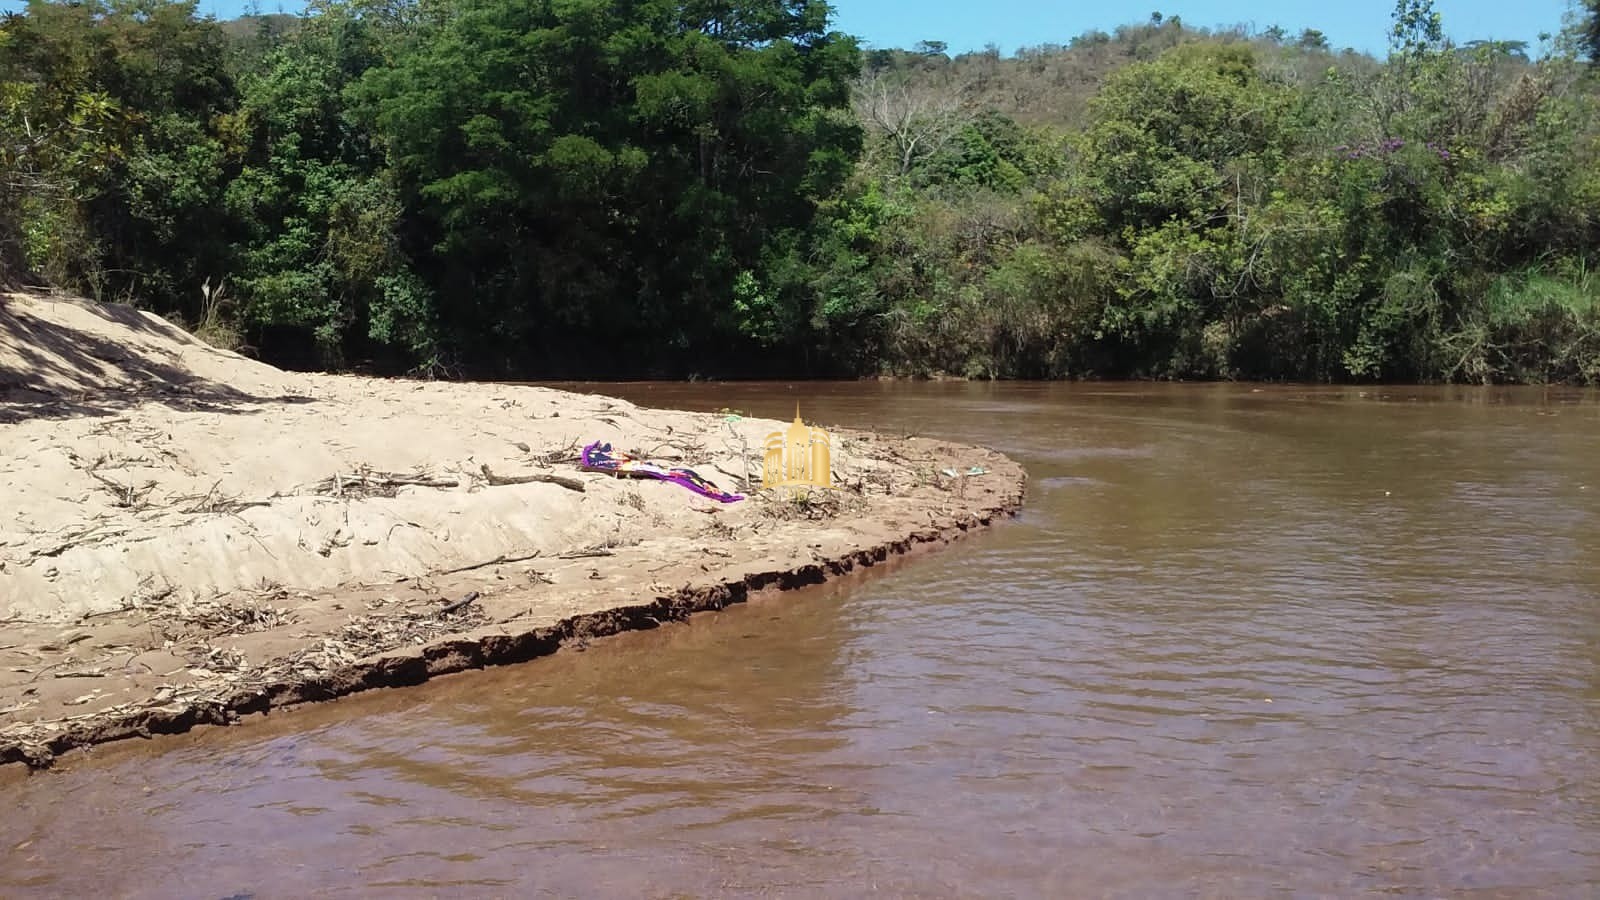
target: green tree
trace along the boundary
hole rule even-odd
[[[592,360],[610,348],[636,348],[617,363],[633,365],[649,351],[666,358],[734,333],[765,337],[786,331],[771,323],[802,321],[805,298],[791,291],[789,251],[815,217],[816,202],[843,182],[859,146],[860,130],[845,113],[849,81],[860,65],[854,41],[826,31],[827,9],[822,3],[757,0],[682,4],[655,0],[626,4],[581,0],[554,5],[523,0],[465,0],[440,22],[423,26],[391,62],[366,74],[358,91],[366,119],[384,141],[406,204],[422,213],[413,236],[433,257],[424,274],[439,293],[442,323],[500,364]]]
[[[1392,19],[1390,42],[1391,54],[1406,59],[1418,59],[1441,51],[1446,47],[1441,14],[1434,11],[1432,0],[1397,0]]]
[[[299,30],[273,47],[241,81],[242,105],[230,125],[235,137],[247,147],[244,166],[225,192],[228,208],[240,228],[235,277],[244,319],[253,326],[285,326],[310,332],[326,362],[337,362],[349,343],[366,339],[406,351],[426,363],[436,351],[431,295],[414,272],[401,244],[402,206],[396,189],[382,167],[382,154],[348,113],[343,92],[382,57],[383,27],[380,20],[355,6],[329,5]]]
[[[1579,21],[1579,39],[1592,64],[1600,65],[1600,0],[1584,0],[1585,13]]]
[[[1083,139],[1082,161],[1089,218],[1063,236],[1070,241],[1100,233],[1113,241],[1124,253],[1121,299],[1106,308],[1104,327],[1158,370],[1191,367],[1217,372],[1226,371],[1228,347],[1206,340],[1206,329],[1214,323],[1231,334],[1261,301],[1255,292],[1254,249],[1260,237],[1252,227],[1251,209],[1265,194],[1289,147],[1288,122],[1294,98],[1287,90],[1260,77],[1252,52],[1244,46],[1190,45],[1170,51],[1153,62],[1130,67],[1110,79],[1094,102],[1093,120]]]
[[[1302,31],[1297,39],[1297,46],[1304,50],[1325,51],[1329,48],[1329,43],[1324,33],[1316,29],[1307,28]]]
[[[226,226],[219,200],[232,163],[216,128],[233,106],[234,88],[225,64],[226,39],[213,22],[195,18],[195,3],[160,0],[87,0],[68,4],[31,0],[24,16],[9,16],[3,26],[5,53],[0,60],[0,126],[8,136],[9,216],[19,218],[25,257],[57,283],[106,299],[138,299],[164,311],[195,312],[201,278],[222,268],[227,253]]]
[[[1600,5],[1587,0],[1550,51],[1531,61],[1519,42],[1487,40],[1454,47],[1429,0],[1396,2],[1388,58],[1329,52],[1322,32],[1206,32],[1165,16],[1002,57],[992,49],[950,57],[940,42],[861,55],[815,0],[316,0],[303,17],[198,18],[193,1],[36,0],[0,23],[0,282],[22,270],[105,299],[128,298],[194,322],[202,292],[224,275],[243,332],[269,359],[335,366],[355,360],[538,375],[793,371],[953,372],[981,377],[1128,376],[1600,381],[1600,86],[1581,62],[1600,39]]]

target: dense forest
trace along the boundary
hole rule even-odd
[[[1322,33],[1199,29],[1167,16],[1003,55],[995,50],[951,56],[940,42],[876,51],[830,28],[831,9],[821,0],[315,0],[303,16],[198,17],[194,0],[35,0],[0,22],[0,282],[43,284],[154,310],[221,344],[289,366],[499,377],[946,374],[975,377],[1107,377],[1600,383],[1600,0],[1581,0],[1538,48],[1507,41],[1452,42],[1429,0],[1398,0],[1387,57],[1331,49]]]

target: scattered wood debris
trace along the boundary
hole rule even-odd
[[[395,497],[402,487],[414,486],[443,489],[457,487],[460,483],[457,479],[440,477],[424,474],[409,475],[397,473],[388,473],[371,470],[361,470],[348,475],[336,474],[316,484],[312,489],[314,493],[341,498],[357,499],[371,497]]]

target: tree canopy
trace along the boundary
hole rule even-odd
[[[1168,16],[1016,51],[955,54],[940,40],[862,53],[820,0],[320,0],[301,17],[262,16],[221,23],[198,15],[194,0],[36,0],[0,21],[0,274],[145,306],[280,364],[506,376],[947,373],[987,377],[1241,377],[1328,380],[1600,381],[1600,89],[1600,5],[1592,0],[1545,46],[1487,39],[1456,43],[1430,0],[1396,0],[1387,58],[1332,51],[1319,30],[1201,31]]]

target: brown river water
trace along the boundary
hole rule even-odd
[[[240,727],[102,748],[40,776],[0,772],[0,896],[300,897],[309,896],[1223,896],[1591,897],[1600,895],[1600,396],[1576,391],[1222,386],[854,383],[579,386],[651,405],[743,411],[787,420],[798,398],[807,420],[981,442],[1011,454],[1031,471],[1029,502],[1019,518],[932,555],[543,660],[283,713]]]

